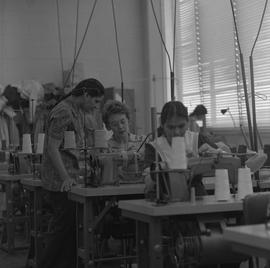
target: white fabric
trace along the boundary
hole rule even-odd
[[[17,87],[19,92],[20,92],[22,98],[28,99],[41,100],[43,99],[44,95],[44,89],[40,82],[33,80],[23,80],[25,81],[21,81],[18,85],[13,85]]]
[[[175,152],[171,145],[168,142],[165,136],[160,136],[162,137],[158,137],[155,141],[151,142],[151,144],[156,150],[160,156],[162,161],[166,163],[169,167],[174,164],[174,160],[173,158],[175,154]],[[186,155],[188,155],[192,154],[193,156],[197,156],[198,154],[198,133],[192,132],[187,130],[184,138],[186,147]]]
[[[257,153],[253,156],[248,159],[245,163],[248,168],[250,168],[251,172],[255,172],[259,170],[264,164],[267,159],[267,155],[265,153],[261,152],[260,152],[258,153]]]

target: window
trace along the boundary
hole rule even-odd
[[[218,0],[177,0],[176,56],[175,62],[176,90],[177,98],[185,103],[190,113],[196,105],[202,103],[208,108],[207,125],[216,128],[230,127],[239,126],[239,123],[245,124],[247,120],[245,114],[245,103],[242,82],[239,58],[239,50],[237,44],[230,1]],[[267,8],[264,22],[259,39],[257,43],[254,56],[255,85],[257,96],[256,100],[257,106],[257,120],[258,126],[263,127],[270,126],[270,105],[269,101],[270,97],[270,27],[269,8]],[[241,48],[245,58],[246,72],[249,86],[249,70],[248,57],[258,29],[261,16],[265,0],[234,0],[236,11],[237,23],[240,39]],[[224,116],[219,110],[228,108],[233,117],[233,121],[228,112]]]
[[[268,4],[258,41],[255,47],[253,55],[254,75],[256,98],[256,115],[258,127],[263,128],[270,128],[270,55],[270,8]],[[261,18],[265,3],[265,0],[258,0],[254,1],[250,0],[237,0],[235,5],[236,9],[237,22],[240,42],[242,52],[245,62],[248,87],[250,85],[249,56],[258,31]]]

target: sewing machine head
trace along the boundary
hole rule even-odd
[[[87,171],[83,173],[86,178],[87,184],[89,186],[112,185],[135,183],[143,182],[143,161],[140,160],[139,155],[135,152],[98,152],[90,155],[89,165],[87,167]]]

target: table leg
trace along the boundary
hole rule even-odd
[[[148,251],[148,243],[147,239],[148,235],[148,224],[140,221],[136,221],[136,240],[138,268],[148,268],[148,261],[146,260],[149,260]]]
[[[39,266],[41,257],[42,247],[43,238],[42,233],[42,190],[40,189],[35,189],[34,192],[34,222],[35,242],[35,261],[38,268]]]
[[[149,268],[162,268],[163,266],[162,244],[162,227],[161,220],[158,218],[151,218],[150,222],[149,223],[149,242],[148,246],[149,258],[150,263],[149,264]]]
[[[93,200],[89,199],[86,198],[84,203],[83,214],[83,221],[84,235],[83,239],[84,241],[84,259],[85,263],[84,266],[86,268],[90,267],[94,267],[94,256],[95,258],[94,249],[94,244],[95,246],[94,239],[94,230],[92,230],[91,225],[94,219],[94,215]],[[91,254],[91,259],[90,257]]]
[[[7,247],[8,253],[12,253],[14,250],[15,246],[14,242],[15,232],[15,225],[13,211],[13,199],[12,186],[12,182],[11,184],[10,182],[6,184],[6,191],[7,217],[6,227],[7,233]]]

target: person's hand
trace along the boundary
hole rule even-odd
[[[74,185],[76,185],[76,183],[75,179],[73,179],[69,177],[70,178],[66,178],[63,182],[60,189],[61,192],[66,192],[71,190],[71,186]]]

